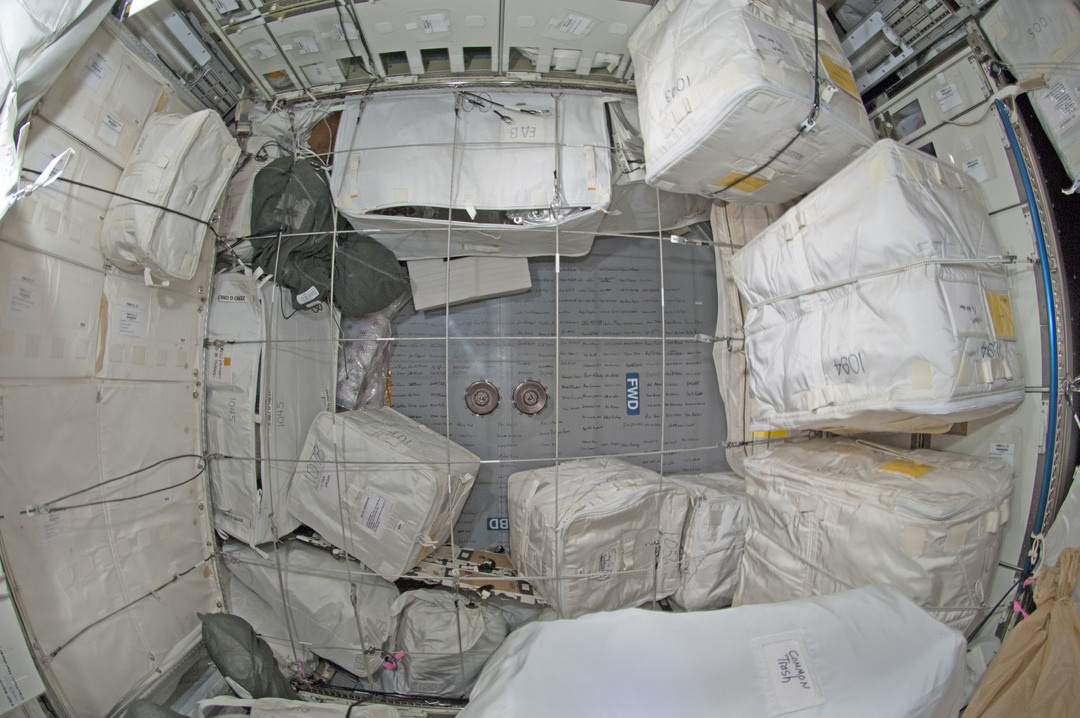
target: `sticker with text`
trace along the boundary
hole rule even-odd
[[[772,716],[777,716],[824,704],[825,698],[812,665],[802,630],[755,639],[751,644],[760,678],[765,688]]]

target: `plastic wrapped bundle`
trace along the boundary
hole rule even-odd
[[[873,587],[815,599],[718,611],[684,613],[632,610],[595,614],[571,621],[534,622],[511,634],[485,667],[460,718],[554,718],[564,716],[767,716],[794,715],[839,718],[855,716],[889,716],[893,718],[954,718],[963,704],[964,636],[933,620],[895,589]]]
[[[386,406],[386,385],[393,343],[385,340],[393,336],[392,320],[408,299],[407,293],[385,309],[361,318],[344,318],[341,323],[342,340],[338,360],[337,406],[340,410],[349,411]]]
[[[758,402],[755,418],[779,428],[851,429],[861,431],[945,431],[951,423],[987,417],[1018,403],[1024,396],[1024,376],[1010,294],[1011,284],[1000,244],[974,181],[957,168],[910,148],[885,139],[791,209],[732,257],[732,271],[745,307],[745,348],[750,374],[750,394]]]
[[[796,599],[873,584],[895,586],[936,618],[960,631],[969,628],[983,611],[1000,548],[1003,526],[1009,516],[1013,468],[1003,461],[930,450],[902,451],[845,440],[819,440],[781,445],[766,454],[745,461],[749,520],[735,605]]]
[[[507,483],[512,562],[521,575],[531,577],[536,591],[563,617],[573,617],[596,611],[613,610],[637,605],[675,593],[680,583],[679,551],[689,500],[686,490],[650,470],[616,459],[583,459],[551,467],[514,473]]]
[[[629,38],[629,48],[634,64],[639,111],[646,155],[646,181],[659,189],[711,196],[739,204],[772,204],[791,200],[817,187],[873,143],[873,134],[842,47],[823,9],[813,0],[667,0],[657,4]],[[815,64],[818,81],[819,110],[812,123],[808,121],[815,98]],[[814,9],[818,9],[816,54]]]
[[[380,312],[358,319],[346,318],[342,321],[342,335],[349,338],[343,342],[339,353],[337,395],[337,408],[346,411],[370,408],[385,405],[385,388],[391,350],[390,344],[379,340],[389,337],[392,332],[392,322],[384,313]]]

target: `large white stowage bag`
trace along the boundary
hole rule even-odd
[[[683,608],[690,611],[722,608],[731,604],[738,583],[738,569],[742,553],[747,520],[745,483],[740,477],[730,473],[714,473],[694,476],[674,476],[665,478],[687,490],[692,500],[683,531],[681,553],[681,581],[672,598]]]
[[[814,96],[814,9],[818,5],[810,0],[666,0],[657,4],[628,40],[633,61],[646,163],[646,182],[664,190],[715,196],[734,203],[769,204],[791,200],[814,189],[873,143],[873,134],[844,53],[825,11],[819,8],[818,45],[820,104],[815,126],[803,134],[767,167],[747,178],[747,174],[767,163],[796,134],[812,108]]]
[[[959,630],[967,629],[987,606],[989,586],[998,558],[1004,524],[1008,519],[1012,486],[1012,467],[1003,461],[932,450],[901,451],[844,440],[822,440],[784,444],[761,456],[749,457],[745,463],[749,516],[736,605],[797,599],[872,584],[894,585],[938,619]]]
[[[345,105],[338,128],[331,186],[337,208],[359,232],[369,232],[402,260],[485,254],[524,257],[556,253],[577,256],[587,254],[611,196],[612,167],[605,107],[609,98],[592,94],[502,91],[429,93],[404,92],[384,93]],[[463,237],[447,246],[448,209],[453,209],[453,226]],[[555,238],[555,225],[566,231]]]
[[[211,453],[224,455],[212,462],[211,469],[215,527],[253,545],[281,537],[298,527],[299,522],[288,513],[287,500],[296,461],[315,415],[333,406],[337,354],[336,327],[331,311],[293,311],[289,291],[243,272],[219,274],[213,279],[207,335],[206,399],[207,439]]]
[[[403,653],[395,668],[383,670],[383,689],[398,693],[453,697],[465,697],[485,663],[507,635],[507,623],[501,612],[466,593],[457,595],[447,590],[423,589],[403,592],[390,609],[398,625],[387,654]]]
[[[1069,175],[1074,182],[1080,182],[1080,81],[1076,69],[1080,61],[1080,7],[1069,0],[999,0],[990,7],[980,22],[995,50],[1008,65],[1011,73],[1019,80],[1034,76],[1044,78],[1047,87],[1034,90],[1030,95],[1035,112]]]
[[[680,580],[679,547],[689,502],[687,491],[659,474],[618,459],[582,459],[554,466],[514,473],[507,484],[512,562],[520,574],[530,578],[538,594],[564,618],[634,606],[670,595],[678,589]]]
[[[732,268],[745,308],[745,348],[750,374],[750,394],[758,403],[755,417],[780,428],[850,428],[863,431],[944,431],[950,423],[990,416],[1022,400],[1025,380],[1003,253],[974,181],[960,170],[891,140],[883,140],[782,216],[732,258]]]
[[[954,718],[963,704],[964,636],[934,621],[895,589],[874,587],[802,601],[708,612],[675,613],[635,610],[596,614],[577,619],[532,623],[511,634],[485,667],[460,718],[548,718],[610,716],[637,717],[735,718],[789,715],[834,718],[865,716],[897,718]]]
[[[115,191],[142,201],[113,197],[105,217],[102,250],[107,259],[125,272],[145,272],[163,281],[171,278],[186,280],[193,278],[208,228],[203,223],[209,220],[227,184],[241,150],[218,114],[210,109],[187,115],[157,114],[150,117]],[[146,203],[164,206],[173,211],[167,211]]]
[[[225,544],[225,560],[234,582],[239,582],[262,597],[273,609],[280,622],[282,637],[362,678],[375,674],[383,667],[383,654],[394,631],[394,620],[389,612],[399,590],[392,584],[373,574],[364,565],[335,559],[329,552],[292,539],[266,555],[234,543]],[[286,592],[283,600],[282,584]]]
[[[289,513],[321,534],[325,540],[353,555],[390,581],[415,567],[430,551],[447,541],[479,470],[480,458],[428,428],[388,407],[337,413],[323,412],[314,419],[296,468],[288,503]]]

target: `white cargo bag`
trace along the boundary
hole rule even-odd
[[[114,197],[105,218],[102,249],[107,259],[124,271],[143,272],[162,280],[173,278],[188,280],[194,276],[207,228],[203,223],[209,220],[224,190],[239,155],[239,147],[216,112],[205,110],[189,115],[156,114],[150,117],[117,187],[117,192],[142,201]],[[165,211],[146,203],[162,205],[174,211]]]
[[[548,467],[511,474],[507,484],[512,563],[534,585],[538,594],[563,617],[573,617],[592,612],[630,607],[671,595],[680,585],[679,546],[689,504],[688,492],[657,473],[618,459],[583,459]]]
[[[672,599],[687,611],[719,609],[731,604],[738,582],[738,569],[742,553],[747,520],[745,482],[736,475],[729,473],[711,473],[694,476],[674,476],[665,478],[686,489],[692,499],[682,535],[681,563],[682,579]]]
[[[225,561],[234,581],[242,583],[269,603],[285,629],[286,640],[294,640],[315,654],[364,679],[382,669],[384,654],[394,630],[390,609],[399,594],[394,585],[372,574],[370,569],[354,561],[338,561],[327,551],[293,540],[284,543],[267,555],[234,543],[224,544]]]
[[[288,513],[287,503],[293,472],[309,428],[316,415],[332,406],[337,360],[336,328],[333,316],[325,307],[319,312],[293,311],[289,291],[247,273],[218,274],[213,281],[207,333],[206,380],[207,439],[211,453],[224,455],[210,466],[215,526],[252,546],[284,536],[298,527],[300,523]]]
[[[881,586],[791,603],[702,612],[682,613],[630,610],[591,615],[571,621],[534,622],[511,634],[487,663],[460,718],[561,718],[565,716],[688,716],[762,717],[788,715],[841,718],[857,716],[888,716],[892,718],[954,718],[963,704],[965,642],[962,635],[936,622],[897,591]]]
[[[628,40],[633,61],[646,163],[646,182],[661,189],[717,197],[734,203],[771,204],[791,200],[814,189],[872,144],[874,137],[843,50],[824,10],[819,8],[818,37],[820,107],[814,127],[803,134],[770,165],[747,178],[747,174],[765,164],[795,136],[812,109],[814,94],[814,43],[813,10],[818,4],[809,0],[665,0],[657,4]]]
[[[932,450],[899,451],[848,440],[822,440],[785,444],[745,462],[749,519],[735,605],[803,598],[871,584],[894,585],[939,620],[962,631],[970,627],[984,610],[1001,543],[1003,525],[1008,518],[1012,488],[1012,467],[1003,461]]]
[[[516,91],[472,93],[392,93],[347,103],[339,122],[331,187],[337,208],[359,232],[368,232],[404,260],[478,254],[524,257],[558,253],[569,257],[587,254],[611,196],[612,172],[604,97],[584,94]],[[447,248],[447,208],[453,209],[454,228],[462,234]],[[567,231],[555,238],[555,225]]]
[[[421,589],[402,593],[391,607],[391,614],[397,619],[397,628],[388,653],[397,667],[386,666],[382,674],[385,690],[397,693],[449,697],[464,697],[468,693],[484,664],[508,633],[507,623],[501,612],[465,594],[457,596],[445,590]]]
[[[990,7],[980,22],[995,50],[1008,65],[1011,73],[1019,80],[1034,76],[1045,79],[1047,87],[1031,92],[1032,106],[1071,179],[1080,184],[1080,79],[1075,71],[1080,61],[1080,7],[1068,0],[1000,0]]]
[[[276,614],[269,603],[238,580],[234,580],[229,583],[229,607],[230,613],[247,621],[258,635],[271,647],[279,669],[289,679],[309,679],[317,664],[318,660],[308,647],[295,639],[290,640],[286,623]]]
[[[332,414],[327,411],[318,415],[312,424],[295,471],[288,506],[291,514],[318,532],[327,541],[353,555],[388,580],[394,580],[416,566],[429,553],[448,539],[479,470],[480,458],[442,436],[388,407]]]
[[[1024,376],[1003,253],[974,181],[960,170],[891,140],[884,140],[778,219],[732,258],[732,268],[745,308],[745,344],[750,373],[750,393],[759,405],[754,417],[780,428],[854,429],[861,431],[945,431],[950,423],[987,417],[1019,402],[1023,398]]]

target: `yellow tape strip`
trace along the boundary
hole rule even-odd
[[[861,102],[861,98],[859,93],[852,73],[848,67],[843,63],[833,59],[823,53],[819,53],[821,59],[824,67],[831,81],[856,100]]]
[[[918,478],[935,468],[932,466],[901,459],[898,459],[879,466],[876,470],[881,471],[888,471],[905,475],[914,478]]]
[[[999,339],[1015,341],[1017,337],[1017,333],[1009,295],[990,292],[985,292],[986,298],[996,337]]]
[[[747,193],[751,193],[770,183],[770,181],[756,176],[750,177],[738,173],[732,172],[714,183],[714,186],[736,189]]]

